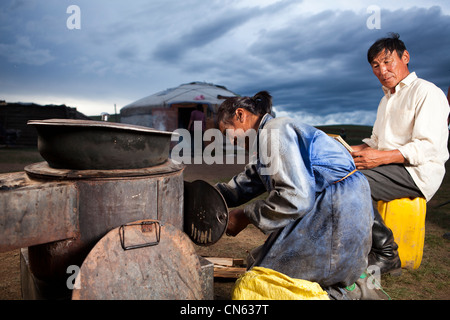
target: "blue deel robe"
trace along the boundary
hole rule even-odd
[[[367,258],[371,247],[373,214],[369,185],[364,175],[357,171],[351,174],[355,169],[353,159],[347,150],[338,142],[323,132],[311,126],[297,122],[289,118],[274,118],[267,113],[261,121],[255,143],[260,147],[269,145],[267,155],[263,160],[259,148],[243,172],[237,175],[227,183],[220,183],[216,185],[230,208],[239,206],[264,193],[268,193],[267,199],[252,201],[244,207],[244,212],[253,224],[265,233],[270,233],[265,243],[257,252],[253,266],[260,266],[272,269],[294,278],[318,282],[322,287],[335,286],[348,286],[355,282],[367,267]],[[276,170],[267,175],[267,168],[275,164]]]

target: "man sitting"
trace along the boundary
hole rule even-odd
[[[389,37],[377,40],[368,51],[368,60],[372,67],[373,72],[382,85],[384,95],[379,105],[376,119],[371,137],[363,140],[364,144],[352,147],[354,151],[352,154],[357,168],[366,176],[369,181],[375,216],[372,232],[372,249],[369,255],[369,265],[377,265],[382,273],[401,273],[401,264],[392,232],[384,223],[377,209],[377,200],[390,201],[394,199],[409,197],[424,197],[428,202],[440,187],[445,173],[445,163],[449,157],[447,146],[449,106],[444,92],[433,84],[417,77],[414,72],[410,73],[408,66],[410,55],[398,34],[393,34]]]

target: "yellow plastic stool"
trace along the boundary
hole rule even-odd
[[[423,198],[420,197],[412,199],[408,198],[396,199],[388,202],[382,201],[378,201],[378,210],[386,225],[392,230],[395,241],[398,245],[398,251],[401,262],[402,268],[415,269],[419,268],[422,260],[425,234],[426,200]]]

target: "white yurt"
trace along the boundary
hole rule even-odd
[[[226,98],[235,96],[237,95],[223,86],[202,82],[192,82],[187,84],[183,84],[177,87],[168,89],[143,98],[125,106],[120,110],[121,122],[125,123],[150,127],[154,128],[158,130],[172,131],[178,128],[187,128],[190,118],[190,114],[200,103],[206,116],[206,127],[211,128],[216,126],[216,117],[217,111],[220,105]]]

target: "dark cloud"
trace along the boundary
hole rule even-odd
[[[297,23],[291,22],[288,27],[267,31],[254,41],[248,52],[261,60],[261,70],[259,79],[239,86],[236,91],[251,94],[262,89],[270,90],[281,110],[289,112],[303,111],[323,115],[339,111],[364,110],[375,110],[382,95],[379,83],[372,73],[366,57],[367,50],[374,41],[392,31],[400,34],[412,55],[410,70],[416,71],[418,75],[435,83],[445,90],[450,84],[450,57],[445,53],[450,51],[450,17],[443,14],[439,6],[427,9],[414,8],[409,10],[382,11],[382,30],[369,30],[366,26],[367,15],[363,15],[350,11],[338,12],[328,11],[307,17],[298,17]],[[284,77],[274,77],[272,70],[284,71]]]
[[[263,16],[272,15],[285,9],[296,2],[295,1],[281,1],[265,8],[255,7],[236,9],[229,9],[225,6],[215,4],[208,14],[200,18],[201,12],[200,10],[198,17],[193,16],[188,26],[183,26],[179,35],[165,40],[160,43],[153,53],[153,58],[170,63],[183,61],[182,58],[185,53],[194,50],[199,49],[214,41],[218,41],[228,33],[243,25],[248,23],[253,19]]]
[[[386,14],[387,24],[394,26],[400,23],[395,19],[400,19],[406,22],[398,27],[398,32],[405,43],[411,55],[411,59],[410,68],[416,70],[420,76],[429,80],[444,88],[450,86],[450,55],[446,54],[450,49],[450,16],[444,15],[439,7],[433,7],[428,10],[417,8],[406,11],[397,11],[390,14]]]
[[[256,4],[244,6],[241,1],[207,1],[200,0],[172,1],[145,1],[121,2],[80,0],[73,2],[81,7],[82,30],[71,31],[66,28],[66,8],[70,3],[54,0],[48,0],[44,3],[33,1],[1,1],[0,11],[0,99],[14,92],[18,96],[24,92],[51,95],[67,95],[108,100],[112,96],[120,96],[125,105],[145,96],[186,82],[205,81],[223,85],[240,95],[252,95],[261,90],[268,90],[272,93],[277,110],[281,113],[293,115],[298,114],[313,121],[333,122],[348,118],[357,123],[363,121],[367,124],[374,117],[382,92],[378,81],[373,74],[366,58],[367,50],[374,41],[390,32],[399,32],[411,54],[410,69],[446,91],[450,83],[450,41],[450,17],[437,6],[433,7],[417,2],[418,6],[400,10],[381,6],[381,29],[368,29],[366,25],[369,13],[348,8],[309,12],[298,10],[302,1],[279,1],[269,5]]]
[[[211,42],[214,41],[223,36],[228,32],[238,26],[246,22],[243,13],[236,12],[231,16],[230,16],[198,25],[194,25],[191,30],[176,37],[165,41],[158,46],[152,55],[154,59],[170,63],[177,62],[187,52],[192,50],[199,49]]]

